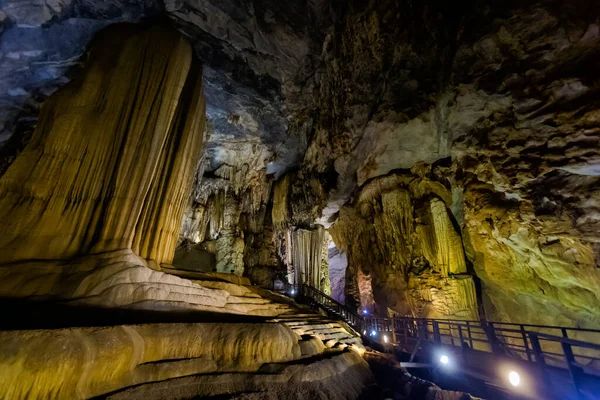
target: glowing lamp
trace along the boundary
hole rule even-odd
[[[511,385],[516,387],[520,385],[520,380],[521,382],[520,375],[515,371],[511,371],[509,374],[509,381],[511,384]]]
[[[443,364],[448,364],[449,362],[449,357],[446,355],[442,355],[440,358],[440,363]]]

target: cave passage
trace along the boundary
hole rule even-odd
[[[561,398],[594,399],[600,389],[600,7],[598,0],[501,2],[489,0],[275,1],[271,0],[56,2],[22,0],[0,2],[0,309],[0,398],[4,399],[376,399]],[[429,368],[419,373],[406,367],[409,361]],[[454,364],[456,376],[440,364]]]

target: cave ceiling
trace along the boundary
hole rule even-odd
[[[309,60],[309,53],[319,35],[317,28],[322,22],[323,2],[302,1],[280,2],[267,0],[245,1],[111,1],[60,0],[40,2],[3,0],[0,4],[0,143],[4,170],[24,144],[36,120],[40,105],[45,98],[67,82],[81,64],[93,35],[106,26],[120,22],[140,22],[168,18],[176,28],[190,40],[197,55],[204,63],[205,96],[207,103],[207,134],[211,136],[205,149],[204,170],[210,172],[224,165],[239,169],[244,163],[254,170],[268,169],[268,173],[277,176],[301,162],[306,143],[305,134],[293,124],[292,108],[287,105],[300,89],[297,77]]]
[[[475,274],[485,288],[483,301],[499,320],[512,320],[511,310],[522,305],[529,321],[556,324],[538,315],[543,306],[549,316],[559,309],[568,324],[600,326],[597,289],[600,275],[600,2],[592,0],[459,1],[427,0],[202,0],[160,1],[0,0],[0,176],[28,141],[42,102],[80,71],[94,34],[111,24],[167,21],[186,37],[203,66],[207,140],[192,196],[184,221],[190,222],[190,238],[204,238],[209,225],[210,240],[227,239],[217,251],[230,257],[231,247],[267,243],[273,229],[335,227],[334,242],[349,253],[347,276],[368,280],[377,302],[400,287],[415,291],[426,282],[433,289],[446,285],[449,293],[474,293],[474,285],[449,275]],[[453,243],[452,256],[436,250],[438,241]],[[434,279],[422,272],[436,263],[443,276]],[[475,312],[474,302],[455,304],[464,315]],[[414,228],[387,234],[414,217]],[[400,300],[390,296],[384,301],[401,311]],[[462,267],[448,274],[445,258]],[[242,252],[238,250],[236,262],[243,266]]]

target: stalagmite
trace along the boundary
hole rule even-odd
[[[227,195],[225,199],[223,215],[223,227],[216,243],[216,267],[218,272],[233,273],[242,276],[244,269],[243,255],[244,251],[244,240],[238,230],[238,226],[240,214],[239,209],[239,204],[235,198],[231,195]]]
[[[331,284],[329,270],[329,245],[331,241],[331,237],[328,232],[324,231],[324,238],[321,247],[320,280],[320,284],[319,286],[324,293],[330,295],[331,293]]]

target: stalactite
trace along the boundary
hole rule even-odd
[[[290,174],[286,174],[281,179],[276,182],[273,193],[273,205],[272,214],[273,226],[277,229],[281,229],[287,226],[289,220],[288,207],[288,197],[290,188],[291,176]]]
[[[375,224],[380,228],[375,230],[377,237],[377,241],[382,255],[385,259],[390,260],[391,264],[399,269],[402,274],[405,274],[408,267],[411,263],[414,252],[412,241],[412,233],[414,229],[414,220],[413,201],[408,191],[404,190],[395,190],[397,191],[387,192],[382,194],[380,199],[382,210],[375,214]]]
[[[329,245],[331,241],[331,237],[327,231],[324,231],[324,238],[322,242],[321,249],[320,279],[320,284],[321,290],[325,293],[329,295],[331,294],[331,285],[329,271]]]
[[[209,200],[209,239],[213,240],[217,238],[220,234],[222,230],[224,224],[225,206],[225,201],[226,193],[223,191],[217,191]]]
[[[292,263],[294,270],[294,284],[308,284],[318,289],[323,290],[321,278],[323,265],[322,266],[323,244],[326,232],[322,226],[318,226],[317,228],[312,230],[304,229],[297,229],[291,232]]]
[[[430,260],[431,264],[436,266],[436,269],[440,272],[442,276],[446,277],[450,274],[458,274],[467,272],[462,240],[454,228],[448,214],[448,210],[445,204],[437,198],[433,198],[430,203],[430,211],[432,216],[433,230],[435,235],[436,251],[436,258]]]

